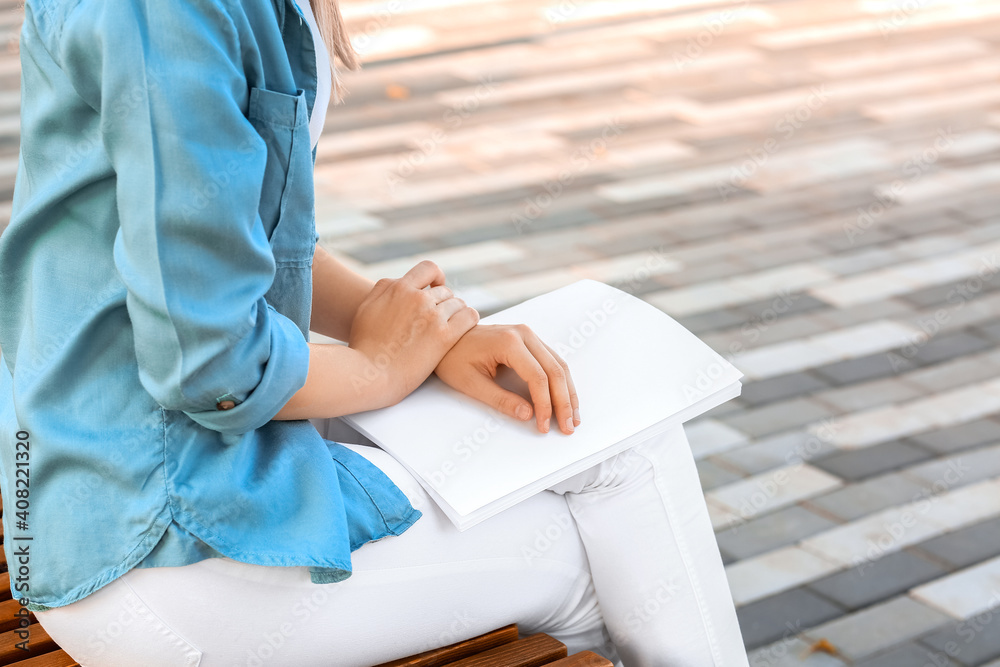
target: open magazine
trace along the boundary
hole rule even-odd
[[[447,386],[434,375],[398,404],[341,418],[403,464],[419,481],[459,530],[464,530],[561,481],[655,435],[681,424],[740,394],[742,372],[662,311],[634,296],[603,283],[584,279],[481,319],[481,324],[527,324],[568,363],[579,397],[582,423],[568,436],[553,425],[548,433],[539,433],[534,418],[523,423]],[[530,400],[527,385],[510,369],[502,366],[496,382]]]

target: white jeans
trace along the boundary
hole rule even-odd
[[[306,567],[265,567],[217,557],[182,567],[136,569],[74,604],[35,614],[52,638],[85,667],[185,665],[208,667],[272,665],[366,667],[458,641],[516,621],[522,633],[547,632],[575,651],[592,650],[629,667],[748,667],[730,592],[685,434],[680,426],[569,479],[460,534],[405,469],[379,448],[349,445],[384,471],[425,515],[403,534],[366,544],[353,554],[353,576],[339,584],[313,585]]]

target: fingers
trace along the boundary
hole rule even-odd
[[[548,376],[542,366],[521,340],[520,344],[514,344],[507,352],[504,364],[509,366],[528,384],[529,390],[534,406],[537,426],[540,431],[546,434],[549,430],[552,411]]]
[[[542,367],[547,378],[551,404],[556,422],[561,431],[567,434],[573,433],[578,423],[575,419],[574,409],[578,409],[576,391],[571,378],[568,365],[529,329],[523,333],[526,346]]]
[[[439,286],[430,287],[424,291],[432,298],[434,303],[438,304],[453,297],[454,295],[451,289],[443,284]]]
[[[445,284],[445,276],[443,270],[436,264],[428,260],[423,260],[409,270],[403,277],[399,279],[402,283],[421,289],[429,285],[434,286],[440,286]]]
[[[570,408],[573,420],[573,424],[574,428],[581,423],[578,394],[568,365],[552,348],[539,338],[538,342],[542,344],[550,353],[556,362],[561,366],[565,373],[565,378],[570,401]],[[565,423],[565,418],[562,422]]]
[[[518,394],[504,389],[495,383],[493,379],[484,374],[476,373],[468,381],[468,386],[463,387],[462,392],[481,401],[502,413],[521,421],[529,420],[532,413],[532,404]]]

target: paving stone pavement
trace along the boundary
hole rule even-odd
[[[754,667],[794,665],[897,667],[1000,665],[1000,276],[1000,0],[882,0],[636,1],[418,0],[381,3],[343,0],[343,11],[366,66],[345,76],[348,103],[330,109],[316,155],[317,228],[323,245],[354,269],[373,277],[396,277],[425,256],[442,265],[453,288],[484,315],[586,276],[618,285],[661,307],[746,373],[743,395],[687,426]],[[15,45],[20,16],[11,1],[0,2],[0,24],[9,44],[0,61],[0,230],[6,225],[17,164],[19,76]],[[825,638],[834,652],[812,650]]]

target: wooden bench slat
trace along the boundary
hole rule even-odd
[[[567,657],[567,648],[559,641],[545,634],[535,634],[520,640],[491,649],[483,653],[451,663],[447,667],[541,667],[561,658]]]
[[[3,601],[12,599],[12,595],[10,587],[9,573],[3,572],[0,576],[0,601]]]
[[[13,599],[0,602],[0,634],[20,627],[21,623],[21,617],[14,616],[21,608],[20,601]],[[34,614],[29,612],[29,623],[35,623],[36,621]]]
[[[58,651],[35,657],[16,663],[12,663],[11,667],[79,667],[77,662],[63,650],[56,650]]]
[[[602,657],[590,651],[585,651],[553,662],[545,667],[614,667],[613,663]]]
[[[51,652],[59,649],[58,645],[51,638],[40,624],[34,623],[28,627],[27,652],[15,646],[26,641],[23,637],[19,636],[18,631],[13,630],[0,634],[0,665],[8,665],[35,656]]]
[[[511,624],[485,634],[441,648],[428,651],[409,657],[378,665],[375,667],[440,667],[499,646],[517,641],[518,635],[517,624]]]

